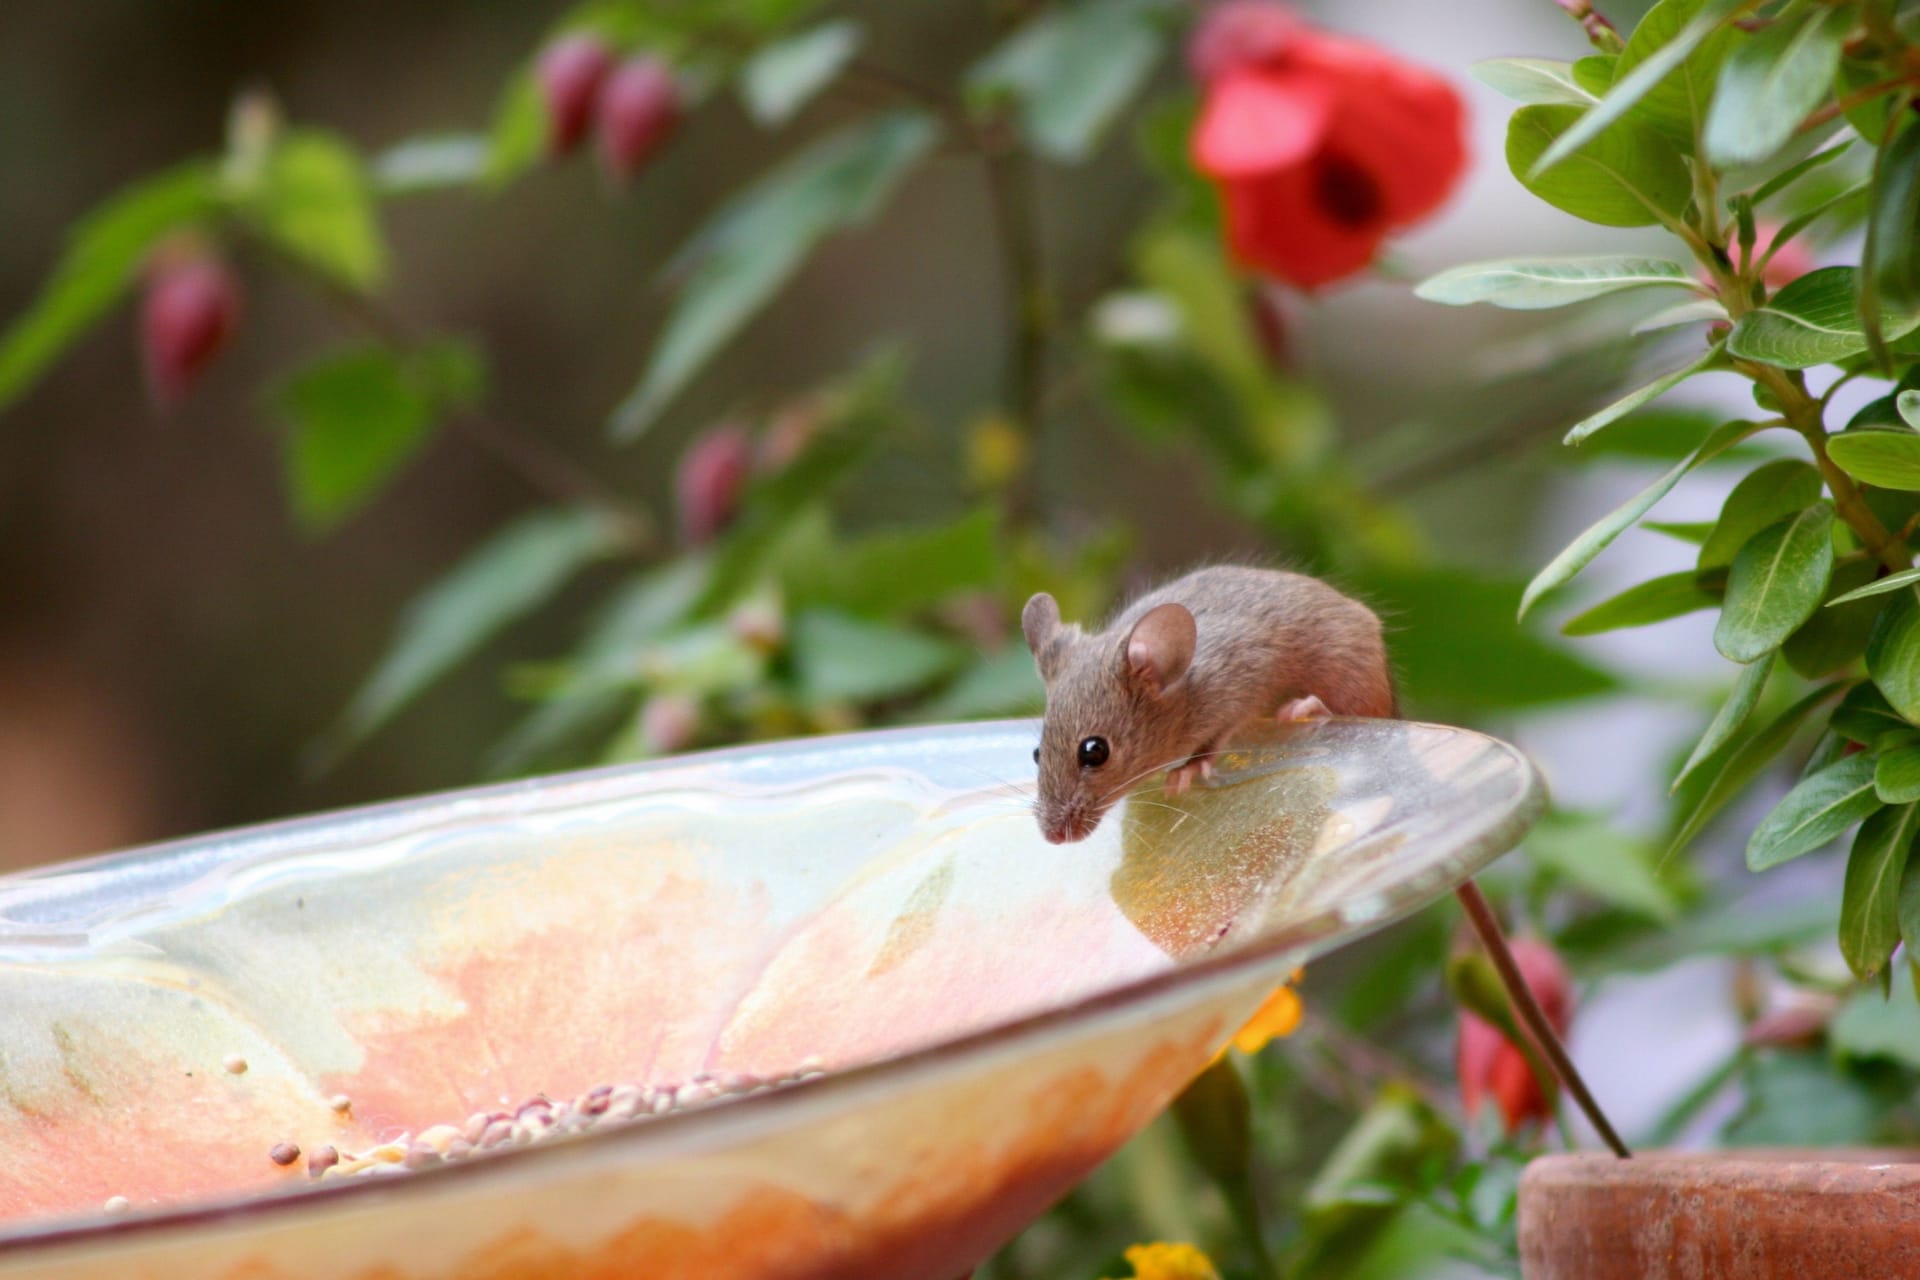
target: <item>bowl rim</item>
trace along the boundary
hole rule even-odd
[[[637,1142],[665,1145],[699,1132],[842,1103],[851,1096],[942,1071],[957,1060],[995,1053],[1027,1037],[1106,1019],[1125,1010],[1223,990],[1262,970],[1294,966],[1400,920],[1461,885],[1514,846],[1548,806],[1542,772],[1520,747],[1476,730],[1419,721],[1391,721],[1408,731],[1474,738],[1510,759],[1517,788],[1503,810],[1421,872],[1397,884],[1405,891],[1363,921],[1346,920],[1335,908],[1322,909],[1270,934],[1059,1004],[966,1031],[958,1036],[748,1096],[723,1097],[696,1109],[582,1133],[397,1176],[290,1185],[283,1190],[228,1195],[140,1211],[133,1216],[63,1215],[0,1228],[0,1268],[29,1258],[97,1246],[121,1248],[206,1227],[332,1210],[369,1196],[397,1197],[445,1193],[462,1183],[523,1176],[544,1161],[578,1158],[577,1144],[592,1143],[603,1154]],[[450,789],[191,835],[0,876],[0,911],[15,890],[186,852],[201,845],[213,852],[275,839],[274,858],[305,853],[318,829],[355,819],[354,839],[390,838],[439,825],[430,816],[451,803],[460,822],[512,817],[518,802],[538,794],[544,810],[614,798],[593,794],[613,782],[780,753],[828,752],[891,739],[985,737],[1038,726],[1037,718],[1018,718],[892,728],[777,740]],[[1335,716],[1300,729],[1382,722]]]

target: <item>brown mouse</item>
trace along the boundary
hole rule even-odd
[[[1250,722],[1270,716],[1287,721],[1331,715],[1390,717],[1397,711],[1380,621],[1369,608],[1310,576],[1269,569],[1217,565],[1196,571],[1135,599],[1096,634],[1061,621],[1057,603],[1049,593],[1035,594],[1023,608],[1023,629],[1046,689],[1046,711],[1035,759],[1039,766],[1037,815],[1043,835],[1053,844],[1083,839],[1125,792],[1165,768],[1168,792],[1177,795],[1210,770],[1210,757]]]

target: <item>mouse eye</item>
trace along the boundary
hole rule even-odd
[[[1108,761],[1110,753],[1108,742],[1102,737],[1095,736],[1084,739],[1078,746],[1078,761],[1083,768],[1098,768]]]
[[[1036,764],[1039,763],[1041,754],[1040,748],[1036,746],[1036,747],[1033,751],[1033,759]]]

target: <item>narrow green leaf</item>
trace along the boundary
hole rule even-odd
[[[1797,127],[1828,93],[1840,59],[1842,44],[1856,17],[1849,7],[1812,8],[1770,24],[1731,52],[1722,66],[1703,138],[1707,155],[1716,164],[1727,167],[1754,164],[1770,157],[1792,138]]]
[[[1578,107],[1540,104],[1521,108],[1510,118],[1506,144],[1508,167],[1531,193],[1550,204],[1587,221],[1610,226],[1641,226],[1680,216],[1690,200],[1690,180],[1684,160],[1675,146],[1655,132],[1618,120],[1573,157],[1543,173],[1536,173],[1536,161],[1583,116]]]
[[[489,132],[489,151],[486,172],[488,183],[495,188],[503,187],[526,172],[540,159],[546,144],[547,117],[534,70],[530,64],[514,73],[500,94]]]
[[[1774,656],[1770,653],[1744,667],[1729,696],[1718,711],[1688,759],[1674,779],[1670,791],[1677,790],[1684,780],[1728,742],[1745,725],[1764,690],[1774,663]]]
[[[1777,756],[1787,747],[1808,716],[1843,686],[1831,683],[1811,692],[1747,738],[1724,758],[1672,840],[1664,856],[1671,857],[1682,849]]]
[[[992,51],[966,75],[966,88],[972,100],[989,104],[1004,96],[1019,102],[1022,132],[1038,152],[1060,162],[1077,163],[1090,156],[1114,119],[1144,85],[1160,55],[1163,37],[1151,6],[1138,0],[1082,0],[1074,5],[1043,8]]]
[[[739,91],[751,117],[764,127],[784,124],[836,77],[865,42],[865,30],[858,21],[837,18],[764,47],[747,61],[739,73]]]
[[[1574,126],[1566,130],[1535,164],[1531,174],[1537,177],[1597,139],[1638,104],[1641,118],[1685,143],[1692,138],[1695,124],[1705,113],[1714,78],[1730,44],[1721,26],[1750,0],[1662,0],[1642,18],[1614,67],[1615,81],[1605,96]]]
[[[328,737],[335,750],[366,736],[505,626],[542,605],[581,568],[618,548],[619,532],[605,516],[595,511],[556,509],[528,514],[492,536],[409,606],[401,618],[391,646]]]
[[[788,566],[784,581],[787,596],[794,604],[825,603],[853,613],[895,618],[950,598],[962,591],[984,589],[996,582],[1001,566],[997,535],[999,516],[993,508],[982,508],[954,522],[889,530],[830,547],[829,555],[816,563]]]
[[[1877,566],[1871,561],[1859,559],[1837,564],[1829,584],[1827,602],[1782,645],[1781,653],[1795,673],[1812,680],[1856,663],[1863,655],[1881,606],[1872,599],[1852,601],[1837,608],[1830,607],[1835,599],[1849,594],[1872,579]]]
[[[1710,350],[1693,362],[1658,378],[1594,413],[1573,426],[1562,440],[1565,445],[1577,445],[1600,430],[1647,404],[1691,377],[1723,366],[1722,353],[1716,348]]]
[[[1920,801],[1920,745],[1909,745],[1884,751],[1877,758],[1875,777],[1876,792],[1886,804],[1904,804]]]
[[[939,130],[930,116],[900,111],[857,123],[805,149],[730,202],[680,256],[692,273],[639,382],[613,414],[610,429],[616,439],[631,440],[643,432],[669,400],[795,274],[813,248],[832,231],[868,222],[913,166],[929,152]]]
[[[1771,177],[1752,193],[1750,198],[1753,205],[1758,206],[1773,196],[1785,190],[1810,172],[1842,157],[1848,152],[1852,144],[1851,139],[1808,156]]]
[[[1696,323],[1725,322],[1729,319],[1725,306],[1717,300],[1706,298],[1694,298],[1656,312],[1636,322],[1629,332],[1638,335]]]
[[[1905,804],[1876,812],[1864,822],[1851,848],[1844,880],[1839,927],[1840,950],[1853,972],[1862,979],[1879,972],[1890,959],[1900,939],[1899,889],[1920,820],[1920,806]]]
[[[1905,314],[1920,309],[1920,129],[1908,124],[1883,146],[1875,166],[1866,245],[1863,254],[1863,282],[1872,287],[1862,289],[1862,304],[1877,298],[1878,308]]]
[[[1734,558],[1714,644],[1727,659],[1747,664],[1778,647],[1818,609],[1828,586],[1835,558],[1832,537],[1833,507],[1824,500],[1761,531],[1748,541]]]
[[[1762,529],[1811,506],[1823,493],[1823,483],[1817,467],[1796,459],[1778,459],[1763,464],[1741,480],[1725,500],[1711,534],[1702,545],[1696,566],[1702,570],[1731,565],[1740,548]]]
[[[956,670],[968,655],[957,646],[892,624],[860,620],[833,610],[804,610],[794,618],[788,641],[800,695],[806,703],[857,702],[894,697],[910,693]]]
[[[241,192],[241,203],[267,236],[289,253],[353,290],[364,291],[377,287],[385,276],[387,259],[369,179],[359,155],[345,140],[331,133],[312,129],[289,132],[273,149],[257,182]]]
[[[1829,843],[1854,824],[1882,807],[1874,788],[1874,760],[1864,753],[1847,757],[1797,784],[1758,825],[1748,844],[1746,859],[1749,869],[1758,872],[1797,858]]]
[[[1570,580],[1614,540],[1656,505],[1689,470],[1718,454],[1760,429],[1757,424],[1743,421],[1725,423],[1635,498],[1602,517],[1566,547],[1528,583],[1520,602],[1519,615],[1522,619],[1541,595]]]
[[[1640,527],[1644,529],[1696,547],[1703,545],[1715,527],[1715,522],[1674,522],[1644,521]]]
[[[1900,589],[1914,582],[1920,582],[1920,567],[1889,575],[1830,600],[1829,607],[1845,604]]]
[[[1896,908],[1897,919],[1901,940],[1908,949],[1910,964],[1920,952],[1920,860],[1910,856],[1901,877]],[[1915,993],[1920,996],[1920,988]]]
[[[1920,391],[1905,390],[1899,392],[1895,398],[1896,410],[1901,420],[1914,429],[1920,430]]]
[[[1452,305],[1489,304],[1507,309],[1528,310],[1553,308],[1628,289],[1647,286],[1693,287],[1693,278],[1683,265],[1672,260],[1618,255],[1552,258],[1513,258],[1470,264],[1444,271],[1419,284],[1414,293],[1424,300]]]
[[[421,192],[471,186],[486,176],[489,155],[487,139],[481,135],[460,133],[413,138],[394,145],[375,157],[371,167],[371,182],[381,196],[402,196]]]
[[[1904,491],[1920,491],[1920,433],[1904,430],[1858,430],[1834,434],[1828,441],[1828,454],[1832,461],[1853,478],[1880,488]]]
[[[1855,296],[1856,269],[1848,267],[1820,268],[1792,281],[1760,307],[1744,315],[1727,337],[1726,348],[1731,355],[1787,368],[1802,368],[1838,361],[1866,351],[1867,342],[1860,325]],[[1888,339],[1903,337],[1920,325],[1920,314],[1882,312],[1882,328]]]
[[[1901,589],[1879,617],[1865,654],[1868,673],[1894,710],[1909,722],[1920,720],[1920,587],[1908,586]]]
[[[1598,101],[1598,97],[1580,85],[1569,62],[1523,57],[1507,57],[1484,60],[1470,66],[1468,73],[1476,80],[1506,97],[1522,104],[1565,104],[1586,107]]]
[[[202,162],[194,162],[151,176],[123,190],[86,215],[70,232],[60,259],[35,300],[0,338],[0,409],[26,392],[58,356],[120,299],[134,279],[151,247],[166,234],[209,217],[219,208],[220,197],[212,169]]]
[[[1713,607],[1718,603],[1717,598],[1702,588],[1697,573],[1684,571],[1643,582],[1571,618],[1561,628],[1562,634],[1576,637],[1647,625]]]
[[[1915,734],[1915,726],[1903,718],[1892,707],[1871,681],[1863,681],[1851,687],[1833,714],[1831,724],[1834,731],[1850,740],[1866,746],[1873,746]]]

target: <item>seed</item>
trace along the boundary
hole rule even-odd
[[[237,1075],[246,1073],[249,1068],[248,1061],[241,1055],[236,1053],[227,1055],[223,1061],[223,1067],[228,1073]]]
[[[274,1146],[269,1153],[269,1157],[277,1166],[288,1166],[295,1162],[301,1154],[300,1149],[297,1145],[283,1142]]]
[[[482,1148],[491,1148],[499,1146],[510,1140],[514,1132],[514,1123],[508,1119],[492,1119],[485,1129],[479,1143]]]
[[[352,1101],[348,1095],[336,1094],[329,1099],[329,1106],[334,1112],[343,1114],[351,1110]]]
[[[308,1170],[311,1177],[318,1178],[340,1163],[340,1154],[333,1145],[324,1145],[310,1152],[308,1159]]]
[[[472,1144],[479,1144],[488,1127],[495,1118],[490,1112],[476,1112],[469,1117],[464,1127],[462,1135],[466,1141]]]
[[[461,1138],[461,1131],[451,1125],[442,1124],[429,1127],[421,1132],[415,1140],[415,1145],[427,1147],[437,1154],[445,1154],[452,1142]]]
[[[111,1214],[119,1214],[128,1211],[130,1207],[130,1201],[124,1195],[115,1195],[105,1201],[103,1207],[104,1212]]]

